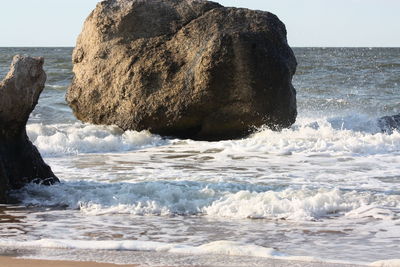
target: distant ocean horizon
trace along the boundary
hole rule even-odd
[[[330,48],[346,48],[350,49],[367,48],[399,48],[400,46],[289,46],[293,49],[304,48],[319,48],[323,49]],[[0,48],[72,48],[72,49],[76,47],[74,46],[0,46]]]
[[[400,48],[362,47],[292,47],[299,64],[292,83],[297,91],[298,117],[294,125],[277,133],[263,127],[247,138],[216,142],[170,139],[147,132],[123,131],[115,126],[101,126],[82,123],[75,118],[65,101],[65,93],[73,78],[71,56],[73,47],[0,47],[0,76],[5,77],[14,54],[25,54],[45,57],[46,86],[27,126],[28,135],[62,183],[49,187],[31,184],[14,193],[21,205],[0,205],[0,255],[18,251],[19,255],[32,258],[87,260],[169,266],[208,265],[226,261],[230,266],[263,266],[265,258],[365,264],[383,260],[399,259],[400,229],[400,132],[396,130],[385,132],[378,125],[379,117],[400,114]]]

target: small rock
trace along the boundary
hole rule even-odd
[[[383,118],[378,119],[378,125],[381,130],[381,131],[391,133],[394,131],[392,130],[399,130],[400,128],[400,114],[396,114],[398,115],[387,116],[381,117]]]

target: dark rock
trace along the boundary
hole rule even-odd
[[[29,140],[26,133],[26,124],[30,114],[37,104],[40,94],[43,90],[46,79],[46,75],[42,68],[43,64],[43,58],[35,58],[19,56],[15,56],[12,63],[10,72],[7,75],[4,80],[0,82],[0,203],[5,203],[7,200],[6,192],[11,189],[19,189],[27,183],[34,181],[47,184],[51,184],[58,181],[57,177],[53,173],[48,165],[46,165],[37,149]]]
[[[392,133],[394,129],[395,130],[399,130],[400,128],[400,114],[396,114],[398,115],[389,116],[385,116],[379,119],[378,120],[378,127],[384,132]]]
[[[295,57],[287,42],[285,25],[274,15],[267,12],[225,7],[213,2],[194,0],[108,0],[100,3],[87,19],[73,54],[75,77],[67,95],[67,100],[79,120],[97,124],[115,124],[123,129],[142,130],[147,129],[156,134],[204,140],[218,140],[244,137],[256,128],[265,125],[275,129],[287,127],[294,123],[296,116],[296,93],[291,81],[297,66]]]

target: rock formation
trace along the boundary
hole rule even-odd
[[[124,129],[142,130],[147,129],[156,134],[202,140],[217,140],[243,137],[259,126],[266,125],[274,129],[289,127],[296,119],[296,92],[291,83],[297,64],[294,54],[287,43],[285,25],[274,15],[267,12],[224,7],[216,3],[198,0],[107,0],[100,3],[87,19],[73,54],[74,72],[75,76],[67,95],[67,100],[79,120],[97,124],[115,124]]]
[[[27,183],[34,181],[50,184],[58,181],[48,165],[46,165],[35,146],[28,139],[25,127],[30,114],[33,110],[37,103],[44,86],[46,79],[46,75],[42,68],[44,62],[43,58],[35,58],[19,56],[15,56],[12,63],[10,72],[7,75],[4,80],[0,82],[0,203],[5,203],[7,200],[6,194],[8,190],[20,188]]]
[[[383,118],[378,119],[378,126],[381,130],[383,132],[392,133],[394,129],[395,130],[400,130],[400,114],[396,114],[398,115],[387,116],[381,117]]]

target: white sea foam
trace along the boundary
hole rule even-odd
[[[331,216],[344,216],[355,218],[373,217],[379,219],[393,220],[396,216],[392,210],[400,205],[400,195],[375,194],[353,191],[348,192],[337,189],[326,189],[288,188],[284,190],[259,192],[246,190],[237,190],[241,188],[230,184],[210,184],[206,183],[181,181],[175,182],[114,183],[72,182],[59,184],[49,187],[31,184],[18,193],[25,205],[53,206],[67,206],[73,209],[79,209],[87,215],[123,214],[146,215],[185,215],[194,214],[225,218],[254,218],[283,219],[298,221],[309,221]],[[254,186],[252,190],[266,190],[264,186]]]
[[[243,256],[266,257],[271,257],[284,256],[284,254],[278,252],[272,248],[267,248],[255,245],[249,244],[244,244],[239,242],[220,240],[222,241],[216,241],[199,246],[198,247],[182,246],[174,247],[168,251],[177,253],[200,254],[217,254],[237,256]]]
[[[248,138],[242,140],[226,141],[212,144],[212,146],[232,151],[271,153],[281,155],[289,155],[293,153],[313,154],[318,153],[328,153],[332,155],[367,155],[393,153],[399,152],[400,142],[400,134],[397,130],[390,134],[380,132],[377,128],[375,120],[358,116],[353,116],[346,118],[326,118],[322,119],[304,118],[299,118],[293,127],[277,132],[266,129],[262,129]],[[173,143],[147,131],[138,132],[130,131],[123,132],[116,126],[99,126],[77,123],[74,124],[57,124],[53,125],[29,124],[27,128],[28,135],[32,141],[45,156],[59,155],[67,155],[81,153],[112,152],[120,152]],[[211,146],[206,142],[194,142],[188,141],[188,144],[193,144],[198,148]]]
[[[167,251],[173,247],[173,245],[166,244],[158,242],[144,241],[114,241],[110,240],[104,241],[76,240],[57,239],[39,239],[41,240],[27,241],[16,242],[14,241],[0,241],[0,245],[4,246],[13,247],[25,247],[48,248],[73,249],[80,249],[85,250],[89,249],[102,250],[129,250],[158,251]]]
[[[354,196],[357,194],[345,193],[335,190],[320,190],[316,191],[306,190],[298,190],[288,189],[280,192],[276,192],[272,191],[260,193],[246,191],[242,191],[235,194],[231,194],[224,198],[215,202],[204,210],[210,215],[221,216],[231,218],[282,218],[296,220],[311,220],[320,218],[324,216],[354,209],[359,206],[363,196]]]
[[[294,126],[289,129],[285,129],[280,132],[275,132],[268,129],[264,129],[255,134],[250,138],[237,142],[245,149],[257,150],[261,148],[270,153],[304,153],[308,154],[313,153],[328,153],[333,156],[338,155],[368,155],[398,152],[400,145],[400,133],[395,130],[392,134],[382,133],[371,129],[369,125],[374,123],[369,121],[363,122],[355,120],[346,121],[345,126],[340,124],[340,119],[329,119],[327,118],[315,120],[310,118],[300,118]]]
[[[31,124],[27,125],[27,132],[31,140],[38,148],[42,154],[46,156],[63,155],[82,153],[108,152],[121,151],[126,151],[165,144],[169,142],[159,136],[150,134],[148,131],[136,132],[138,131],[128,131],[124,132],[116,126],[98,126],[87,124],[76,123],[74,124],[59,124],[53,125]]]
[[[320,223],[339,235],[347,235],[349,229],[352,238],[370,240],[373,234],[377,243],[390,238],[397,240],[400,200],[400,192],[393,185],[398,183],[400,147],[400,132],[384,133],[372,128],[374,122],[358,116],[343,119],[327,118],[300,118],[294,127],[279,132],[263,129],[245,139],[214,142],[202,142],[190,140],[167,140],[147,132],[122,131],[114,126],[96,126],[78,123],[50,125],[32,124],[28,125],[28,135],[63,181],[54,186],[29,185],[17,193],[24,204],[45,207],[66,207],[68,211],[75,213],[78,221],[84,223],[96,222],[96,228],[103,229],[111,236],[119,233],[114,222],[107,221],[106,217],[116,216],[140,218],[155,217],[154,226],[167,218],[179,216],[195,215],[205,220],[228,222],[253,219],[300,224]],[[203,247],[194,236],[190,246],[163,247],[166,251],[196,254],[217,252],[228,255],[256,256],[269,254],[268,248],[256,249],[252,246],[257,239],[251,239],[245,247],[231,246],[225,243],[207,243],[202,239]],[[76,227],[62,237],[66,240],[74,237],[85,239],[88,233]],[[48,236],[53,239],[58,237],[42,231],[36,231],[35,237]],[[311,225],[305,231],[315,232],[316,237],[324,232]],[[175,240],[167,234],[160,234],[160,238],[168,243]],[[113,244],[110,249],[135,245]],[[62,223],[54,223],[52,229],[64,228]],[[146,249],[155,249],[150,243],[146,243]],[[98,152],[108,153],[108,155],[87,154]],[[297,235],[293,243],[302,241]],[[284,246],[276,241],[274,247]],[[315,238],[316,242],[323,242],[321,238]],[[54,211],[54,216],[64,216]],[[263,235],[271,230],[264,229]],[[145,232],[148,227],[141,226]],[[90,232],[98,233],[95,228]],[[126,235],[129,230],[122,230]]]
[[[215,191],[202,184],[188,182],[184,183],[152,182],[140,183],[97,183],[83,182],[62,183],[49,187],[31,184],[18,193],[25,205],[67,206],[73,209],[79,209],[84,213],[89,215],[112,214],[126,214],[147,215],[196,214],[202,211],[200,209],[214,199]]]
[[[59,90],[65,90],[67,89],[69,85],[64,85],[50,84],[46,84],[46,87],[49,88]]]
[[[235,241],[221,240],[212,242],[197,246],[192,246],[173,243],[166,243],[150,241],[127,240],[123,241],[106,240],[102,241],[98,240],[81,240],[59,239],[42,239],[31,241],[0,241],[0,246],[6,247],[31,248],[75,249],[84,250],[108,250],[129,251],[164,252],[197,255],[216,255],[235,256],[254,257],[293,261],[309,262],[340,263],[345,264],[349,262],[333,260],[323,260],[318,258],[307,256],[295,256],[287,255],[272,248],[265,247],[252,244],[247,244]],[[387,267],[397,266],[398,259],[373,263],[372,266],[379,266]],[[35,256],[34,258],[43,258]]]
[[[377,261],[370,264],[370,266],[389,267],[399,267],[400,265],[400,259],[390,259],[392,260],[387,260]]]
[[[89,240],[43,239],[40,240],[18,242],[14,241],[0,241],[0,246],[13,247],[24,247],[47,248],[72,249],[89,250],[111,250],[144,251],[152,251],[178,253],[191,254],[214,254],[236,256],[243,256],[258,257],[273,258],[284,257],[286,260],[291,258],[273,249],[255,245],[244,244],[240,242],[220,240],[198,246],[190,246],[177,244],[148,241],[129,240],[121,241],[105,240],[107,241]],[[311,260],[314,258],[308,257],[301,258]]]

